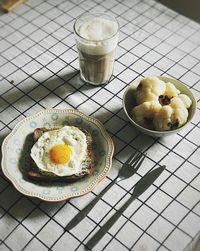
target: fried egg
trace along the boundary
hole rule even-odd
[[[49,131],[44,133],[37,141],[33,146],[31,150],[31,156],[34,161],[39,169],[44,172],[49,172],[53,173],[58,176],[68,176],[79,173],[81,170],[82,162],[86,159],[87,155],[87,145],[86,136],[79,128],[72,126],[65,126],[60,129]]]

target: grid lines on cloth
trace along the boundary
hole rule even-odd
[[[95,190],[81,197],[57,203],[52,204],[33,198],[23,196],[12,186],[2,173],[0,173],[0,250],[85,250],[85,245],[91,237],[131,195],[134,185],[145,173],[158,165],[166,164],[166,170],[146,192],[132,203],[110,230],[99,242],[93,250],[146,250],[174,251],[186,250],[200,233],[200,167],[199,163],[200,115],[199,101],[200,97],[200,25],[185,17],[152,0],[113,0],[109,1],[103,0],[60,0],[34,1],[28,0],[13,12],[0,15],[0,143],[9,134],[18,121],[47,108],[57,108],[62,109],[71,108],[79,110],[100,120],[114,141],[115,149],[111,171]],[[125,88],[138,77],[147,75],[168,76],[175,78],[185,83],[193,92],[197,101],[197,110],[196,115],[190,124],[177,134],[166,138],[155,139],[142,134],[132,127],[125,116],[122,107],[122,98]],[[116,17],[120,25],[120,34],[113,76],[110,82],[106,85],[97,87],[85,85],[80,79],[78,57],[73,31],[73,23],[79,15],[89,11],[107,13]],[[147,151],[148,155],[143,164],[136,174],[129,179],[116,184],[106,193],[83,221],[72,230],[65,232],[64,228],[71,219],[117,176],[118,171],[126,159],[134,150]]]

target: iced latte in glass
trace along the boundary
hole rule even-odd
[[[81,16],[77,19],[74,25],[74,29],[76,41],[77,46],[79,55],[80,71],[81,79],[86,82],[95,85],[105,84],[109,82],[113,72],[115,57],[115,52],[118,41],[119,27],[118,23],[115,18],[103,13],[94,14],[90,13]]]

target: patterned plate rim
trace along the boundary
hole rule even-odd
[[[9,134],[5,138],[2,144],[2,159],[1,164],[3,173],[11,182],[18,191],[23,194],[27,196],[38,198],[45,201],[51,202],[55,202],[67,200],[71,198],[78,197],[88,193],[92,191],[106,176],[110,169],[112,164],[112,160],[114,149],[114,145],[112,140],[110,136],[101,122],[97,119],[87,115],[77,110],[73,109],[47,109],[39,112],[31,116],[26,117],[17,123]],[[98,128],[104,137],[108,145],[108,151],[106,155],[106,161],[105,166],[101,174],[97,176],[91,184],[85,189],[78,192],[73,192],[70,194],[66,194],[61,196],[51,197],[47,195],[42,196],[41,194],[24,189],[14,177],[10,174],[8,169],[10,169],[6,167],[6,147],[9,141],[20,127],[21,125],[34,118],[36,118],[47,113],[55,113],[72,114],[77,115],[85,119],[85,121],[95,124]]]

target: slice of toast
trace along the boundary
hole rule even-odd
[[[93,169],[94,156],[92,144],[93,144],[91,135],[85,130],[81,129],[80,130],[86,135],[87,145],[87,156],[86,158],[82,164],[82,168],[80,172],[79,173],[68,176],[57,176],[56,174],[39,170],[39,169],[33,159],[31,157],[31,168],[28,170],[27,175],[28,178],[36,181],[40,181],[49,182],[56,181],[61,182],[59,181],[68,182],[73,182],[83,177],[92,173]],[[43,128],[38,128],[34,130],[33,135],[33,139],[35,143],[43,134],[44,133],[48,131],[52,131],[58,129],[58,128],[51,129]]]

